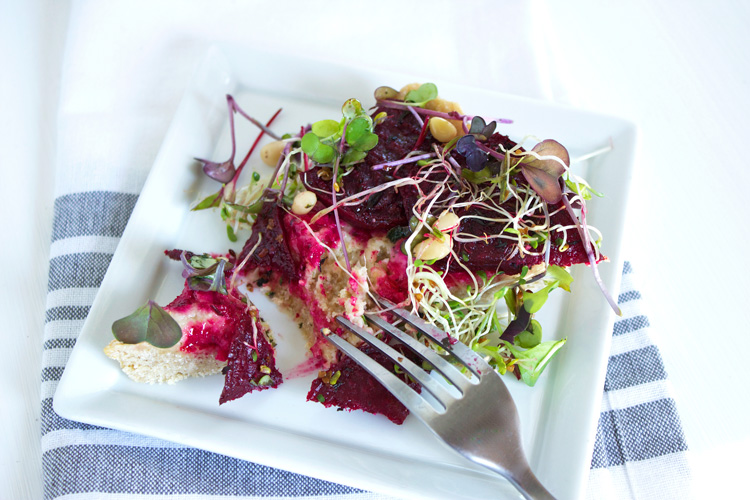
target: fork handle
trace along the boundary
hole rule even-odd
[[[506,477],[519,491],[527,500],[555,500],[555,498],[542,484],[533,473],[530,468],[527,467],[526,469],[517,473],[512,476],[506,474]]]
[[[494,463],[487,462],[483,460],[473,460],[477,463],[501,475],[511,483],[522,495],[527,500],[555,500],[555,498],[542,484],[536,477],[528,465],[524,458],[518,462],[514,470],[509,470]]]

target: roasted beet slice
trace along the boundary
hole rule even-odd
[[[373,377],[350,358],[342,354],[342,359],[328,370],[315,379],[307,396],[308,401],[320,402],[327,407],[336,407],[349,410],[362,410],[370,413],[383,415],[393,422],[399,425],[403,423],[409,412],[392,394]],[[395,373],[393,361],[368,344],[363,344],[360,349],[385,367]],[[422,387],[413,382],[407,382],[418,393]]]
[[[499,270],[509,275],[519,274],[524,266],[530,267],[543,262],[543,257],[539,255],[520,254],[514,241],[495,238],[485,241],[456,243],[454,249],[470,270]],[[549,205],[552,226],[558,225],[568,227],[567,232],[566,249],[562,252],[559,245],[555,244],[556,240],[564,236],[561,230],[551,232],[552,244],[550,248],[550,264],[566,267],[588,262],[585,249],[578,232],[575,228],[575,223],[568,213],[559,205]],[[500,234],[504,227],[504,223],[471,218],[462,219],[459,232],[479,236]],[[492,217],[490,212],[474,209],[461,214],[462,216],[467,214]],[[502,207],[512,213],[515,206],[513,202],[506,202]]]
[[[295,279],[298,274],[297,265],[288,246],[289,239],[284,230],[283,217],[283,211],[276,201],[266,201],[263,206],[253,226],[251,235],[245,244],[238,258],[238,262],[243,262],[246,256],[255,248],[253,253],[249,260],[247,269],[259,267],[268,269],[272,268],[281,272],[283,276],[289,280]],[[261,243],[256,248],[259,238]]]
[[[282,383],[282,375],[275,366],[274,349],[264,334],[263,325],[255,318],[246,313],[238,322],[237,334],[233,341],[226,366],[223,372],[225,376],[225,384],[219,400],[220,404],[239,398],[249,392],[263,390],[276,387]]]
[[[410,112],[383,108],[377,110],[374,114],[385,111],[387,116],[375,129],[379,142],[368,154],[363,162],[353,167],[352,171],[343,178],[341,196],[344,197],[364,191],[409,174],[411,169],[403,168],[394,173],[386,169],[373,170],[372,166],[401,159],[414,149],[422,128]],[[352,206],[340,207],[338,211],[341,218],[356,228],[388,230],[392,227],[405,224],[411,216],[411,209],[406,211],[402,193],[392,188],[374,195],[362,204]],[[330,175],[322,175],[320,170],[328,167],[317,167],[305,175],[305,182],[311,189],[315,189],[319,200],[329,207],[332,203]],[[424,151],[431,151],[434,140],[429,134],[419,147]]]

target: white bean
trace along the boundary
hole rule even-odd
[[[450,254],[452,246],[452,238],[446,237],[441,239],[432,237],[428,237],[427,239],[418,243],[414,249],[414,254],[415,258],[427,261],[439,260]]]
[[[261,158],[265,164],[269,166],[274,167],[278,164],[279,159],[285,147],[286,143],[283,141],[275,141],[264,145],[261,149],[260,154]]]
[[[301,215],[309,213],[315,205],[317,201],[317,195],[312,191],[301,191],[295,195],[291,209],[294,214]]]

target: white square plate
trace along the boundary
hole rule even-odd
[[[195,201],[219,188],[201,174],[194,157],[222,160],[230,153],[225,94],[232,93],[247,112],[265,122],[278,107],[285,108],[273,128],[288,133],[312,121],[340,116],[340,106],[348,97],[357,97],[370,106],[373,88],[385,84],[398,87],[411,81],[428,81],[420,75],[403,76],[312,60],[229,47],[213,48],[198,69],[175,117],[107,273],[55,395],[55,410],[65,418],[157,437],[357,487],[412,498],[483,498],[518,495],[508,483],[450,451],[412,416],[400,427],[382,417],[356,412],[339,412],[304,400],[313,375],[286,379],[279,389],[250,395],[220,407],[217,402],[224,381],[221,376],[187,380],[174,385],[143,385],[131,382],[101,350],[111,339],[111,324],[152,298],[165,305],[181,291],[180,266],[162,256],[165,249],[182,248],[202,252],[224,252],[231,246],[217,212],[189,212]],[[574,271],[573,294],[556,292],[540,318],[547,339],[568,337],[568,343],[533,389],[509,377],[505,378],[520,411],[525,448],[533,469],[548,488],[561,499],[578,498],[585,493],[614,316],[585,265]],[[518,140],[530,134],[540,138],[555,138],[567,147],[574,158],[612,144],[613,150],[573,167],[607,197],[590,202],[588,223],[601,229],[605,236],[603,248],[611,262],[599,267],[609,290],[618,291],[622,260],[620,252],[625,207],[635,151],[636,128],[624,120],[471,88],[437,83],[442,97],[459,101],[466,112],[515,120],[499,130]],[[253,297],[279,342],[278,365],[285,375],[304,358],[303,342],[294,322],[262,297]],[[239,154],[258,132],[238,118]],[[269,172],[255,157],[249,168]]]

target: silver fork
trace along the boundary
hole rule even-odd
[[[433,350],[375,314],[365,313],[368,321],[393,336],[427,361],[458,391],[449,389],[403,355],[343,317],[336,317],[337,322],[385,354],[428,391],[443,408],[437,409],[425,399],[387,369],[335,333],[328,334],[328,339],[378,380],[415,415],[449,446],[470,460],[501,475],[511,482],[526,499],[554,499],[550,492],[540,483],[531,470],[522,448],[519,418],[515,404],[500,375],[479,356],[461,342],[452,343],[446,333],[409,312],[381,299],[388,310],[447,351],[469,370],[473,376],[469,378]]]

